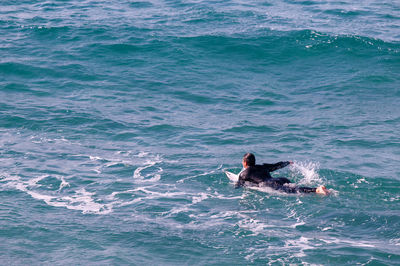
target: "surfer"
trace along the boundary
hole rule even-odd
[[[320,186],[316,188],[306,187],[299,187],[294,184],[288,179],[283,177],[277,178],[273,178],[270,173],[274,171],[285,167],[294,162],[286,161],[280,162],[273,164],[268,164],[256,165],[255,162],[256,162],[254,154],[250,153],[246,153],[243,158],[242,162],[244,169],[240,172],[238,181],[236,185],[237,187],[246,185],[246,183],[254,184],[260,186],[265,186],[270,187],[274,189],[288,193],[316,193],[326,195],[330,192],[324,186]]]

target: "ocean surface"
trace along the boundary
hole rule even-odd
[[[65,0],[61,1],[7,0],[0,3],[0,265],[389,265],[400,265],[400,2],[395,0],[329,1],[270,0],[266,1],[201,1]],[[235,189],[223,171],[240,172],[242,156],[247,152],[254,152],[258,163],[272,163],[289,160],[294,161],[293,165],[274,172],[272,176],[285,176],[298,184],[310,186],[324,185],[332,192],[330,196],[286,194],[270,190]]]

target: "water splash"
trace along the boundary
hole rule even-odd
[[[300,185],[310,185],[323,184],[323,179],[319,176],[318,172],[319,168],[319,163],[313,162],[299,162],[295,161],[291,166],[290,169],[292,172],[292,177],[295,178],[301,176],[301,179],[296,182]]]

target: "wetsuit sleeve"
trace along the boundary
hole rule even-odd
[[[240,172],[238,182],[236,183],[235,188],[238,188],[244,185],[245,181],[243,176]]]
[[[288,161],[282,161],[284,162],[279,162],[275,164],[263,164],[263,165],[266,169],[268,172],[272,172],[279,169],[283,168],[290,164],[290,162]]]

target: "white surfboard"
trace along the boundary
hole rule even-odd
[[[236,183],[238,181],[239,177],[239,175],[237,174],[231,173],[233,172],[225,171],[225,173],[230,180],[231,181]]]
[[[278,195],[289,195],[289,194],[273,189],[269,187],[260,187],[256,185],[254,186],[247,186],[245,187],[254,190],[255,190],[266,193]],[[226,176],[228,177],[231,182],[235,183],[237,182],[239,178],[239,174],[235,174],[231,172],[227,171],[225,171]],[[296,194],[291,194],[294,195]]]

